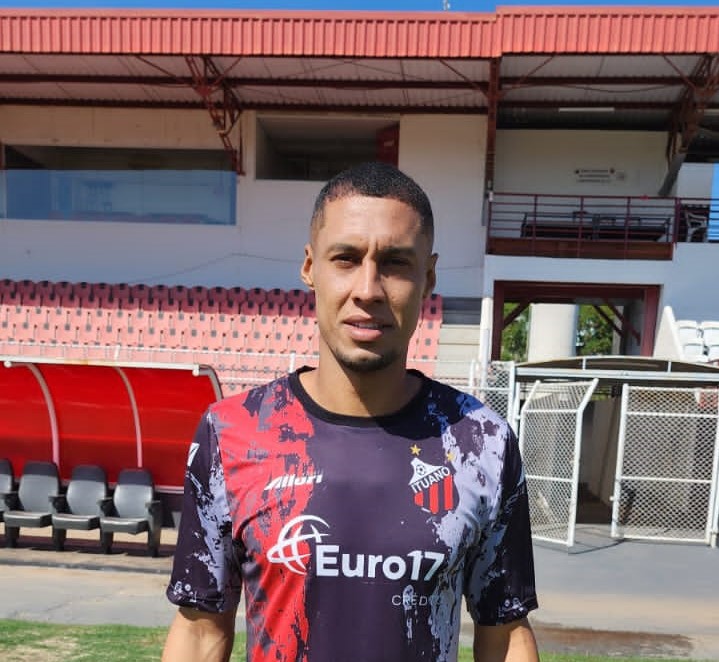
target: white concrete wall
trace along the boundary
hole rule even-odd
[[[676,192],[677,196],[691,198],[710,198],[712,194],[712,190],[714,171],[714,163],[683,163],[677,178]]]
[[[665,147],[667,134],[659,132],[565,130],[498,130],[497,141],[494,191],[501,192],[549,193],[572,195],[640,195],[655,196],[663,181],[666,170]],[[623,173],[623,178],[616,176],[608,183],[578,183],[575,169],[613,168],[616,173]]]
[[[33,145],[50,145],[100,147],[155,147],[197,149],[221,149],[221,143],[206,111],[202,110],[123,109],[82,107],[0,106],[0,142]]]
[[[660,305],[671,305],[676,319],[719,320],[719,289],[717,283],[719,248],[716,244],[698,243],[681,243],[676,246],[674,259],[667,279],[664,284],[663,294]]]
[[[481,224],[484,192],[484,157],[486,149],[486,117],[453,115],[408,115],[402,117],[400,123],[400,138],[399,167],[415,179],[426,191],[432,204],[435,221],[435,250],[439,253],[437,291],[446,296],[480,296],[485,245],[486,228]]]

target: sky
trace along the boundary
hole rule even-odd
[[[551,0],[544,2],[533,0],[501,0],[496,3],[491,0],[24,0],[0,0],[0,8],[184,8],[207,9],[285,9],[289,10],[310,9],[364,10],[377,11],[383,10],[424,11],[443,11],[443,2],[449,2],[451,12],[490,12],[495,10],[496,6],[561,5],[615,5],[674,6],[717,6],[717,0],[686,0],[682,1],[662,0],[651,2],[639,0],[598,0],[594,2]]]

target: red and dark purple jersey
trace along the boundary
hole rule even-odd
[[[236,607],[244,585],[247,613],[248,658],[254,662],[433,661],[457,660],[462,595],[474,620],[482,624],[498,624],[521,618],[537,606],[525,481],[515,437],[505,421],[477,400],[450,387],[423,377],[420,392],[397,414],[376,418],[346,417],[327,412],[310,399],[296,373],[213,405],[203,419],[190,449],[185,486],[185,500],[168,597],[173,603],[216,613]]]

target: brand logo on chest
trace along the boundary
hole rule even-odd
[[[298,486],[318,484],[322,482],[323,478],[323,473],[315,473],[305,475],[289,474],[285,474],[271,480],[265,487],[263,492],[271,490],[280,490],[287,489]]]

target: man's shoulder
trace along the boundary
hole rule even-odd
[[[278,393],[286,393],[291,390],[289,384],[289,375],[285,374],[273,380],[243,389],[238,393],[224,397],[210,405],[209,409],[210,415],[222,416],[244,412],[246,414],[253,415],[260,411],[264,403],[276,399]]]
[[[485,421],[499,428],[508,428],[509,424],[505,418],[488,406],[477,397],[467,392],[445,383],[426,377],[430,385],[429,392],[431,401],[441,409],[448,413],[453,411],[462,418],[467,418],[479,421]]]

